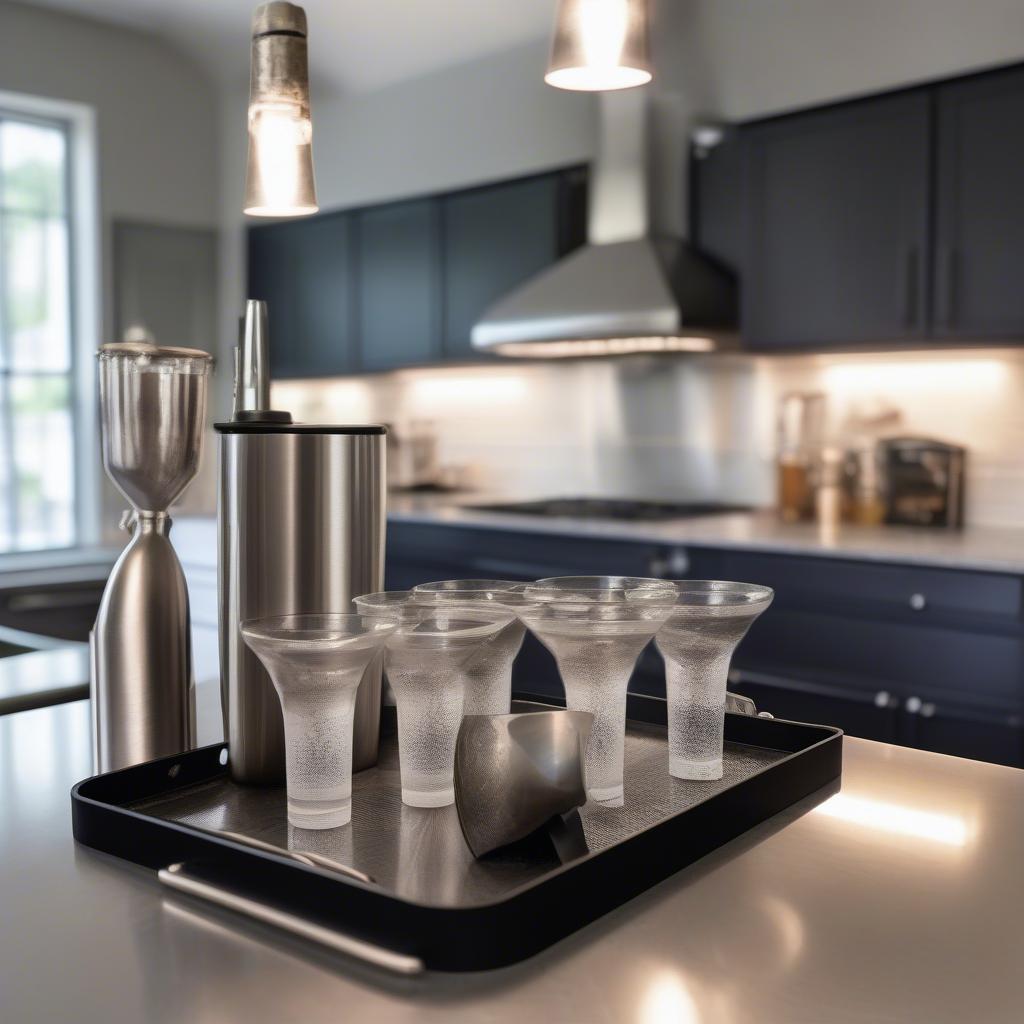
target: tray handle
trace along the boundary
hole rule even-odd
[[[158,871],[158,877],[162,884],[179,892],[202,899],[379,967],[399,974],[410,975],[423,972],[424,964],[418,957],[399,953],[314,923],[306,919],[188,874],[186,864],[176,863]]]

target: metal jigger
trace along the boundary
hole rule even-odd
[[[463,718],[456,745],[454,779],[457,811],[465,840],[476,858],[523,838],[546,825],[548,836],[563,863],[587,853],[586,839],[575,809],[587,802],[584,772],[584,758],[594,718],[590,713],[563,709],[501,715],[468,715]]]
[[[133,535],[110,574],[91,636],[92,671],[93,763],[95,772],[105,772],[191,749],[195,739],[194,683],[192,673],[188,595],[182,568],[168,537],[171,523],[167,510],[195,476],[200,458],[211,356],[197,349],[159,347],[145,341],[104,344],[98,352],[103,460],[107,474],[133,507],[127,526]]]

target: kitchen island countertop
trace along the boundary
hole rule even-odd
[[[468,506],[490,502],[493,496],[471,495],[421,495],[393,493],[388,496],[388,517],[390,521],[458,526],[664,544],[805,555],[1007,573],[1024,573],[1024,528],[979,526],[956,530],[889,526],[865,527],[842,525],[833,530],[815,523],[784,523],[770,510],[648,522],[534,516],[477,510]]]
[[[153,873],[75,845],[71,835],[69,788],[89,771],[89,705],[83,701],[0,717],[0,1018],[5,1022],[205,1022],[356,1021],[519,1022],[532,1019],[573,1024],[876,1022],[1017,1022],[1024,1004],[1024,977],[1017,961],[1024,942],[1024,772],[847,738],[842,792],[819,804],[814,797],[688,868],[577,934],[522,965],[494,972],[397,980],[183,897],[163,893]],[[208,689],[199,713],[216,716],[216,695]]]

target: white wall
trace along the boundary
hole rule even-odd
[[[219,221],[217,120],[214,88],[195,65],[154,37],[110,25],[21,4],[0,2],[0,89],[89,104],[96,110],[105,279],[104,332],[113,324],[110,271],[111,223],[115,218],[193,226],[216,226]]]
[[[95,110],[101,234],[102,285],[100,341],[110,340],[113,328],[112,226],[115,220],[215,228],[220,218],[216,92],[200,70],[190,61],[153,36],[86,19],[14,3],[0,2],[0,90],[86,104]],[[104,483],[100,524],[110,542],[124,538],[116,533],[117,516],[125,501]],[[207,452],[201,477],[185,496],[193,507],[213,507],[213,462]]]
[[[695,0],[695,29],[700,41],[707,91],[704,98],[712,111],[728,119],[744,119],[868,93],[1019,60],[1024,56],[1024,5],[1018,0],[754,0]]]
[[[848,423],[852,413],[882,406],[900,409],[903,420],[888,433],[941,439],[968,447],[966,520],[972,525],[1020,526],[1024,495],[1024,469],[1019,454],[1024,446],[1024,354],[1015,349],[954,352],[774,357],[702,357],[605,360],[430,369],[344,380],[279,383],[274,390],[275,403],[312,422],[390,422],[401,435],[413,420],[429,421],[439,440],[440,462],[460,468],[480,492],[521,498],[582,495],[722,501],[766,506],[774,502],[777,407],[780,397],[791,391],[820,391],[827,395],[829,442],[846,448],[854,439]]]

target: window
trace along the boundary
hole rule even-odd
[[[4,111],[0,106],[0,552],[70,547],[81,540],[77,511],[81,483],[76,468],[76,358],[73,325],[72,279],[71,136],[68,122]]]

